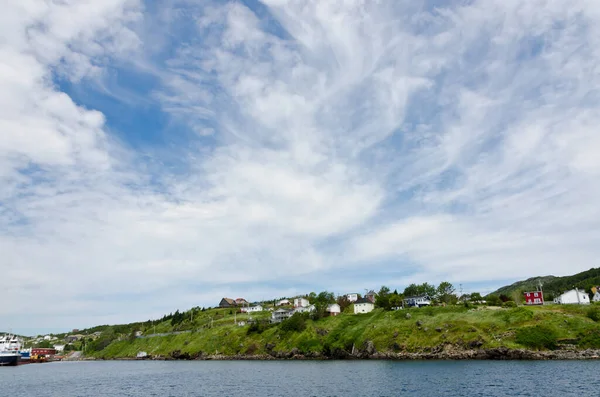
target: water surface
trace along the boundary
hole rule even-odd
[[[292,396],[509,396],[591,396],[600,394],[600,361],[326,361],[98,361],[94,362],[61,362],[0,368],[0,395],[15,396],[205,396]]]

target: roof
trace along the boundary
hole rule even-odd
[[[371,290],[365,295],[377,295],[377,293],[375,291]]]
[[[222,298],[222,300],[225,300],[228,304],[235,305],[235,301],[234,300],[230,298],[224,298],[226,297]]]
[[[357,300],[353,303],[357,304],[364,303],[375,304],[372,301],[366,298],[362,298]]]

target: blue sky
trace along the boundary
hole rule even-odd
[[[0,259],[10,303],[0,308],[0,327],[28,334],[156,318],[180,308],[215,305],[223,295],[256,300],[326,290],[342,293],[386,286],[400,290],[410,283],[450,281],[466,291],[487,292],[518,279],[547,274],[566,275],[597,266],[600,236],[600,134],[600,75],[600,5],[586,1],[380,1],[337,2],[277,0],[144,2],[140,0],[41,2],[30,0],[8,5],[0,19],[0,30],[6,41],[0,52]]]

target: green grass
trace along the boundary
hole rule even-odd
[[[385,312],[379,309],[367,314],[355,315],[346,313],[316,321],[306,320],[304,328],[299,331],[282,329],[280,325],[265,326],[260,332],[248,332],[248,325],[241,327],[234,324],[228,309],[215,309],[202,312],[195,318],[173,327],[166,321],[156,326],[156,333],[187,329],[193,331],[176,335],[115,341],[103,350],[89,355],[105,358],[134,357],[140,350],[155,355],[167,356],[176,351],[191,354],[268,354],[267,344],[275,351],[288,352],[295,348],[301,353],[330,353],[336,351],[350,352],[354,348],[360,351],[369,340],[378,351],[428,352],[442,345],[451,344],[461,348],[493,348],[498,347],[544,349],[555,349],[564,340],[583,348],[600,348],[600,334],[597,323],[589,317],[590,307],[549,305],[538,307],[497,308],[495,310],[484,308],[469,309],[462,306],[424,308]],[[253,318],[267,320],[270,312],[252,314]],[[237,320],[243,320],[248,316],[237,314]],[[210,329],[210,317],[214,322]]]

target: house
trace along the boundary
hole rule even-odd
[[[262,306],[260,305],[255,305],[257,306],[253,306],[243,307],[241,308],[241,312],[249,313],[256,312],[260,312],[264,310]]]
[[[421,296],[406,297],[403,301],[404,305],[408,307],[420,307],[427,306],[431,305],[431,298],[427,295],[419,295]]]
[[[294,307],[306,307],[310,305],[310,303],[307,299],[303,298],[295,298],[294,301]]]
[[[365,299],[367,299],[373,303],[375,303],[375,298],[376,300],[377,293],[372,290],[371,290],[365,294]]]
[[[245,303],[247,306],[248,302],[243,298],[236,298],[235,301],[236,305],[241,306],[243,306]]]
[[[53,347],[56,351],[57,352],[63,352],[66,345],[62,344],[60,345],[54,345]]]
[[[135,337],[141,337],[143,333],[141,333],[143,332],[139,330],[135,332]]]
[[[224,308],[228,308],[237,306],[235,300],[229,298],[223,297],[219,304],[219,307]]]
[[[341,313],[341,309],[339,304],[335,303],[333,304],[329,304],[326,309],[326,312],[329,313],[330,316],[336,316],[340,314]]]
[[[42,338],[47,341],[51,340],[51,336],[50,335],[46,335]]]
[[[356,293],[350,293],[346,294],[346,299],[347,297],[348,301],[353,302],[357,301],[359,298],[358,294]]]
[[[600,287],[596,286],[595,286],[591,288],[592,296],[592,301],[595,302],[600,302]]]
[[[526,305],[544,305],[543,294],[541,291],[533,291],[531,292],[524,292],[525,302]]]
[[[69,335],[65,337],[65,341],[68,343],[80,340],[80,339],[84,338],[84,335],[78,334],[76,335]]]
[[[271,322],[274,323],[279,323],[289,318],[294,314],[294,310],[290,310],[281,308],[272,313],[271,318]]]
[[[292,311],[295,313],[303,313],[312,312],[315,310],[315,306],[314,305],[310,305],[308,306],[302,307],[297,307]]]
[[[374,310],[375,306],[373,302],[367,298],[362,298],[354,302],[354,314],[364,313],[368,313]]]
[[[290,305],[290,301],[287,299],[282,299],[284,300],[281,300],[277,303],[277,307],[278,306]]]
[[[579,290],[576,288],[566,292],[561,295],[554,300],[555,303],[560,304],[590,304],[589,295],[583,291]]]

